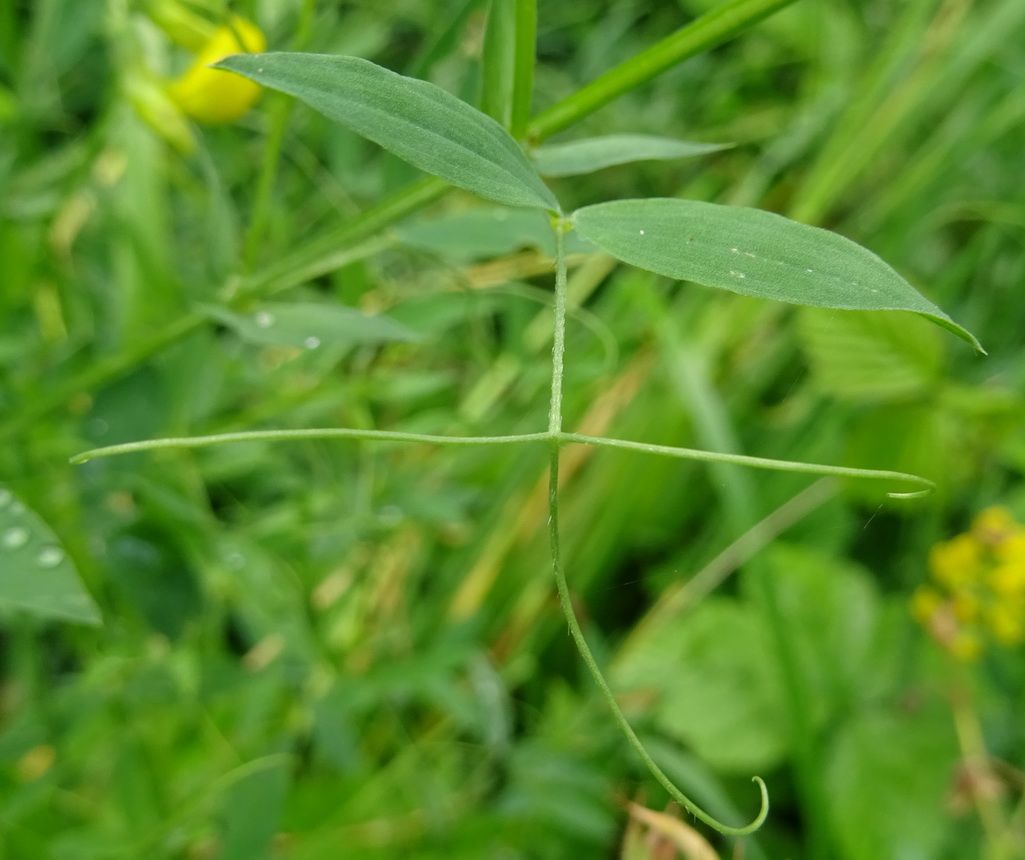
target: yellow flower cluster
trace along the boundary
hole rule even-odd
[[[969,532],[934,546],[930,552],[929,565],[932,582],[917,589],[911,601],[912,614],[941,646],[961,660],[970,661],[979,657],[987,640],[992,640],[1003,646],[1013,646],[1025,642],[1025,528],[1017,522],[1005,507],[991,507],[981,512],[975,519]]]

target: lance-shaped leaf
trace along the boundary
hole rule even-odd
[[[101,621],[99,612],[79,580],[76,570],[48,525],[8,489],[0,484],[0,612],[18,610],[45,618],[59,619],[95,625]]]
[[[437,86],[421,80],[405,77],[358,57],[283,52],[230,56],[216,66],[233,71],[271,88],[296,96],[318,111],[389,150],[415,166],[454,185],[499,203],[558,211],[558,202],[512,137],[497,122]]]
[[[877,255],[846,238],[823,229],[805,225],[767,211],[679,199],[617,200],[578,209],[571,217],[577,229],[595,245],[623,261],[663,275],[743,294],[809,306],[856,310],[903,310],[920,314],[969,342],[980,352],[985,352],[976,338],[918,292]]]
[[[539,173],[549,176],[568,176],[585,174],[611,166],[644,160],[669,160],[697,156],[729,148],[733,144],[701,143],[644,135],[622,134],[591,138],[557,144],[544,145],[533,150],[530,154]]]

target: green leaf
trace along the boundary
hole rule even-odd
[[[696,156],[730,148],[732,144],[699,143],[652,136],[623,134],[584,139],[566,143],[541,146],[530,153],[538,172],[548,176],[565,176],[585,174],[610,166],[644,160],[669,160]]]
[[[217,306],[205,305],[200,309],[209,316],[233,329],[243,339],[255,343],[310,349],[333,344],[356,344],[415,341],[420,339],[418,334],[397,321],[383,315],[368,316],[351,307],[318,303],[264,303],[247,314],[237,313]]]
[[[730,598],[708,598],[689,614],[663,626],[619,655],[613,677],[617,689],[650,703],[650,716],[660,729],[683,741],[708,763],[719,770],[742,773],[762,771],[776,766],[789,751],[781,680],[772,659],[771,641],[763,619],[753,610]]]
[[[437,217],[407,223],[395,228],[395,236],[403,243],[459,260],[487,259],[505,255],[525,247],[534,248],[551,257],[555,257],[555,238],[548,218],[537,210],[511,209],[504,207],[478,207],[469,210],[449,212]],[[566,253],[593,253],[597,250],[576,233],[571,232],[566,237]]]
[[[99,611],[80,583],[77,572],[51,530],[41,518],[28,508],[9,490],[0,485],[0,609],[20,609],[42,617],[56,618],[95,625],[101,622]]]
[[[662,199],[612,201],[582,208],[572,215],[576,228],[593,243],[624,262],[664,275],[742,294],[810,306],[855,310],[902,310],[918,313],[966,340],[980,352],[985,353],[977,339],[924,297],[874,253],[835,233],[799,223],[770,212],[690,200]]]
[[[834,396],[856,401],[887,400],[920,395],[929,390],[940,378],[943,355],[938,332],[924,322],[871,311],[840,314],[817,308],[804,308],[798,317],[797,331],[807,356],[816,388]]]
[[[953,823],[945,806],[955,772],[958,750],[950,718],[939,706],[920,708],[895,708],[860,714],[834,728],[832,748],[825,757],[824,783],[829,786],[826,801],[840,856],[846,860],[874,860],[881,857],[936,857]]]
[[[558,203],[513,138],[500,124],[434,84],[397,74],[368,61],[353,57],[297,53],[271,53],[230,56],[215,66],[234,71],[268,87],[294,95],[323,114],[384,147],[415,166],[454,185],[500,203],[558,211]]]

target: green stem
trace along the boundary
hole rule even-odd
[[[918,498],[935,491],[935,485],[932,481],[917,475],[886,470],[874,470],[764,458],[745,455],[713,452],[696,449],[660,445],[570,433],[562,433],[558,435],[562,441],[583,443],[601,447],[622,448],[646,453],[700,461],[728,463],[756,468],[865,479],[888,480],[914,483],[922,488],[912,492],[890,492],[886,495],[891,498]]]
[[[562,441],[574,441],[573,435],[561,432],[565,343],[567,275],[564,234],[568,224],[560,217],[551,219],[555,234],[556,266],[552,377],[549,417],[550,467],[549,476],[548,517],[551,558],[560,604],[570,632],[579,653],[598,687],[622,733],[649,771],[677,803],[709,826],[726,835],[740,836],[748,834],[759,828],[767,817],[769,802],[766,786],[759,777],[752,778],[759,786],[761,797],[760,811],[754,820],[745,827],[735,828],[725,825],[704,811],[679,790],[651,757],[620,708],[587,643],[572,605],[572,600],[562,564],[558,518],[558,495],[560,450]],[[578,437],[583,441],[591,437]]]
[[[552,372],[548,431],[556,442],[562,428],[562,404],[567,303],[567,270],[565,254],[565,232],[567,225],[562,219],[552,218],[552,224],[555,234],[556,272],[554,310],[554,326],[552,356]]]
[[[71,464],[81,464],[97,458],[159,449],[178,448],[194,448],[234,442],[269,442],[320,439],[349,439],[387,441],[453,446],[474,446],[508,444],[550,440],[550,433],[523,434],[506,436],[470,437],[440,436],[392,431],[344,428],[321,428],[313,429],[248,431],[189,437],[155,439],[126,443],[88,450],[70,458]]]
[[[80,453],[71,458],[72,463],[82,463],[95,458],[166,448],[191,448],[237,442],[271,442],[316,439],[341,439],[346,438],[458,446],[498,444],[544,441],[555,444],[575,443],[706,462],[726,463],[756,468],[865,479],[912,482],[924,488],[912,493],[887,493],[889,497],[904,498],[920,497],[932,491],[935,485],[927,479],[906,473],[787,461],[658,445],[633,441],[563,432],[557,429],[530,434],[472,437],[442,436],[350,428],[311,428],[292,430],[267,430],[232,432],[200,436],[163,438],[137,441],[93,449]],[[561,422],[561,416],[550,410],[550,421]],[[553,399],[558,387],[553,378]]]
[[[515,0],[515,21],[513,79],[510,131],[513,137],[519,140],[526,134],[532,100],[536,46],[537,13],[536,0]]]
[[[260,173],[257,182],[250,222],[243,254],[243,267],[245,271],[251,270],[255,264],[265,237],[272,207],[271,201],[287,125],[295,100],[279,94],[272,94],[273,101],[269,109],[269,129],[264,147]],[[305,0],[290,49],[297,52],[305,47],[312,29],[312,22],[317,0]]]
[[[565,99],[539,114],[528,124],[527,139],[535,143],[574,124],[621,95],[647,82],[686,59],[719,45],[773,13],[791,4],[796,0],[735,0],[709,12],[637,55],[615,67]]]

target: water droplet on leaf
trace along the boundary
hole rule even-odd
[[[254,321],[257,326],[261,328],[269,328],[274,324],[275,320],[274,316],[267,312],[258,312],[254,317]]]
[[[320,346],[321,341],[318,337],[314,336],[310,336],[304,340],[304,344],[307,349],[315,349]]]
[[[59,564],[64,558],[64,552],[59,547],[53,546],[48,546],[41,549],[36,558],[37,564],[42,567],[51,568]]]
[[[16,549],[24,545],[29,540],[29,534],[26,529],[19,527],[13,527],[6,530],[0,540],[5,548],[12,549]]]

